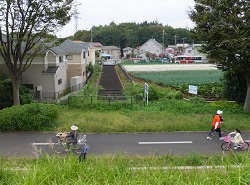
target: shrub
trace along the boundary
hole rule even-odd
[[[0,79],[0,100],[1,104],[0,105],[0,109],[6,108],[7,107],[11,107],[13,104],[12,86],[11,81],[9,79],[6,79],[2,81]],[[21,85],[20,88],[20,104],[26,104],[31,103],[34,99],[34,98],[30,92],[25,86]]]
[[[58,110],[56,105],[52,104],[33,103],[31,104],[27,104],[18,106],[14,106],[0,110],[0,131],[41,131],[50,129],[56,126],[56,120],[58,116]]]

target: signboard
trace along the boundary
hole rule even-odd
[[[189,89],[188,93],[192,94],[196,94],[197,96],[198,91],[198,87],[197,86],[189,85]]]
[[[145,90],[144,94],[146,102],[146,105],[148,105],[148,88],[149,88],[147,83],[145,83]]]
[[[148,85],[149,84],[145,83],[145,93],[148,94]]]

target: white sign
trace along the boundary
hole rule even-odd
[[[148,94],[148,85],[149,84],[145,83],[145,93]]]
[[[198,87],[197,86],[189,85],[189,91],[187,91],[191,94],[196,94],[197,96],[198,91]]]
[[[149,88],[147,83],[145,83],[145,93],[144,94],[146,102],[146,105],[148,105],[148,88]]]

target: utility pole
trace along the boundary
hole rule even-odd
[[[93,41],[93,37],[92,33],[93,25],[91,28],[91,44]]]
[[[177,37],[176,32],[174,37],[175,39],[175,55],[176,53],[177,48],[176,43],[176,39],[178,36]]]
[[[163,45],[166,45],[164,43],[164,33],[165,35],[164,31],[165,32],[163,28]],[[164,47],[165,47],[166,46],[164,46]]]
[[[184,56],[184,40],[187,38],[182,38],[183,40],[183,52],[182,52]]]

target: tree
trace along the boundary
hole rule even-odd
[[[20,105],[19,89],[22,79],[22,75],[30,66],[35,56],[37,56],[45,47],[46,43],[51,42],[55,37],[51,36],[54,32],[69,21],[71,17],[71,7],[73,0],[2,0],[0,3],[1,6],[0,11],[0,53],[6,64],[11,79],[13,92],[13,105]]]
[[[197,40],[202,40],[202,52],[207,53],[210,58],[215,61],[222,70],[232,70],[240,73],[245,77],[247,85],[247,92],[244,104],[244,111],[250,112],[250,51],[249,53],[250,45],[250,26],[249,22],[250,18],[250,12],[249,10],[250,6],[249,1],[245,0],[213,0],[209,1],[203,0],[195,0],[195,5],[194,9],[189,11],[189,16],[191,20],[195,22],[196,26],[193,30],[194,35]]]

